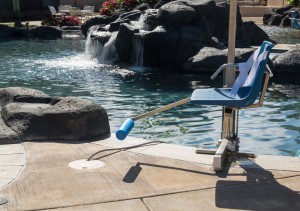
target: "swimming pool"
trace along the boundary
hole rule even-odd
[[[88,59],[85,55],[85,40],[55,40],[51,41],[35,40],[5,40],[0,42],[0,87],[22,86],[41,90],[52,96],[76,96],[91,99],[105,108],[109,116],[111,131],[115,132],[125,119],[154,109],[190,96],[194,88],[221,86],[221,79],[211,81],[208,75],[154,74],[136,74],[120,67],[99,64],[97,61]],[[240,127],[239,134],[241,142],[240,150],[253,151],[259,154],[294,155],[300,147],[300,82],[297,77],[281,76],[271,80],[264,107],[255,109],[244,110],[240,112]],[[139,121],[130,135],[151,140],[162,140],[182,145],[210,148],[214,148],[221,132],[221,107],[213,106],[199,106],[191,104],[187,104]]]
[[[274,40],[278,43],[285,44],[295,44],[300,43],[300,31],[296,29],[289,27],[270,26],[266,25],[260,25],[259,27],[263,29],[270,37],[270,38]]]

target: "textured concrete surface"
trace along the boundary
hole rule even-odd
[[[230,163],[223,172],[214,172],[211,165],[212,156],[195,154],[195,148],[162,143],[124,151],[104,151],[94,156],[103,162],[106,166],[96,169],[88,169],[80,170],[67,167],[71,161],[88,158],[97,151],[130,146],[147,142],[146,140],[130,138],[123,142],[117,141],[113,136],[108,139],[91,143],[78,143],[29,142],[23,143],[26,150],[26,167],[22,168],[25,163],[25,155],[21,145],[0,146],[0,154],[5,161],[18,165],[23,170],[20,174],[17,168],[12,165],[0,165],[0,184],[11,182],[0,190],[0,197],[8,198],[8,203],[0,206],[0,210],[88,210],[233,210],[300,210],[300,161],[298,157],[271,156],[259,156],[254,159],[239,159],[235,162]]]
[[[18,177],[24,167],[26,161],[25,152],[24,146],[21,144],[12,144],[8,145],[0,145],[0,189],[4,187],[10,183],[16,178]]]

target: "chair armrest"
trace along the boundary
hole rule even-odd
[[[288,18],[291,20],[295,20],[300,21],[300,19],[294,18]]]
[[[212,81],[213,80],[215,79],[218,74],[219,76],[219,73],[223,70],[228,67],[238,67],[238,64],[223,64],[223,65],[219,67],[216,71],[211,77]]]

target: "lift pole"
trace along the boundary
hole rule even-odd
[[[237,150],[235,146],[238,141],[237,134],[236,119],[238,111],[231,109],[232,108],[223,107],[222,120],[222,127],[221,140],[219,143],[219,147],[214,157],[213,164],[214,170],[223,170],[223,162],[228,150],[228,146],[232,146],[235,148],[229,150]],[[234,63],[235,57],[236,28],[237,6],[237,0],[230,0],[230,10],[229,21],[228,44],[228,55],[227,64]],[[232,87],[234,83],[235,79],[235,71],[234,67],[228,67],[224,73],[223,78],[223,85],[226,87]]]

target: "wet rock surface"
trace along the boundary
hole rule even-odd
[[[0,38],[6,38],[11,36],[12,35],[12,31],[11,28],[5,25],[1,25],[0,23]]]
[[[274,58],[273,63],[274,67],[274,71],[277,73],[290,74],[300,74],[300,49],[293,49],[281,54]]]
[[[227,57],[228,51],[227,49],[221,50],[215,48],[209,47],[203,47],[198,53],[183,64],[183,68],[187,71],[194,72],[201,72],[214,71],[223,64],[227,63]],[[254,51],[252,48],[246,48],[244,49],[236,49],[236,54],[235,59],[236,63],[246,61],[251,56]]]
[[[0,140],[0,144],[15,143],[25,141],[40,140],[63,141],[87,141],[97,139],[103,139],[110,136],[110,129],[107,114],[104,108],[94,103],[93,101],[74,97],[51,97],[40,91],[27,88],[13,87],[15,88],[8,88],[0,89],[0,99],[1,112],[0,125],[1,131]]]
[[[18,28],[10,27],[3,25],[0,24],[0,38],[9,38],[13,37],[16,38],[20,37],[25,38],[30,38],[47,39],[52,40],[62,38],[62,30],[60,27],[50,26],[37,26],[29,28]]]
[[[31,38],[48,39],[57,39],[62,38],[62,30],[60,27],[50,26],[38,26],[31,29],[30,29],[25,33],[27,33],[27,37]]]
[[[81,29],[84,36],[87,36],[88,31],[90,27],[97,25],[105,25],[110,23],[114,21],[118,18],[118,15],[116,15],[109,17],[105,16],[95,17],[88,20],[84,23],[82,24]]]
[[[155,7],[157,9],[135,10],[121,14],[117,19],[105,24],[99,24],[97,30],[91,28],[88,39],[91,46],[96,46],[101,44],[99,51],[104,52],[104,46],[106,52],[112,52],[107,49],[108,36],[113,37],[108,33],[103,33],[113,31],[119,33],[116,37],[115,45],[111,47],[111,50],[115,49],[117,57],[104,62],[106,63],[118,63],[131,65],[136,64],[137,52],[142,51],[143,66],[154,68],[162,72],[195,72],[195,70],[190,68],[182,68],[188,62],[204,47],[214,47],[217,54],[222,54],[222,50],[227,47],[228,37],[229,3],[215,3],[215,1],[207,0],[196,1],[194,0],[178,0],[176,1],[159,1]],[[253,22],[243,22],[238,8],[237,17],[237,36],[236,47],[241,47],[259,45],[265,40],[271,41],[267,34],[262,30]],[[210,64],[209,69],[215,68],[215,64]],[[136,48],[143,48],[141,50]],[[84,33],[88,30],[85,29]]]
[[[290,17],[291,19],[290,11],[296,11],[298,14],[299,12],[299,8],[295,8],[292,6],[284,6],[286,7],[278,8],[271,8],[267,10],[266,11],[263,17],[263,22],[265,25],[282,26],[290,26],[291,24],[291,22]],[[299,18],[299,13],[298,15]]]

